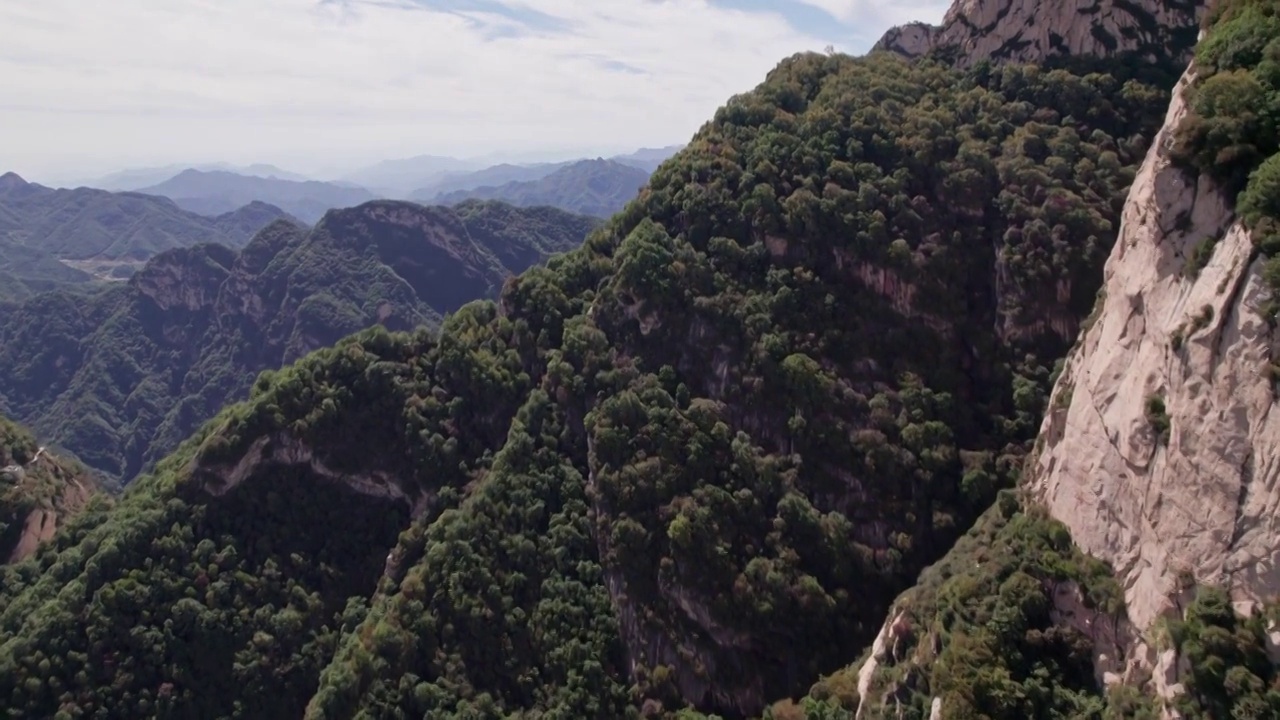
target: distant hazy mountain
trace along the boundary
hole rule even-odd
[[[473,198],[505,201],[521,207],[546,206],[597,217],[608,217],[620,210],[647,182],[650,173],[639,168],[611,160],[597,159],[574,162],[560,168],[540,179],[522,182],[511,182],[498,186],[487,186],[442,195],[435,198],[436,202],[450,204]]]
[[[440,156],[422,155],[409,158],[383,161],[371,166],[344,175],[340,180],[358,185],[392,197],[407,197],[417,189],[448,173],[463,173],[481,169],[483,165],[475,161]]]
[[[542,163],[525,165],[504,163],[473,172],[445,174],[434,182],[411,193],[410,199],[422,202],[432,202],[438,197],[452,193],[484,187],[495,187],[514,182],[527,182],[541,179],[560,169],[572,164],[573,160],[555,163]]]
[[[409,194],[409,199],[421,202],[433,202],[439,199],[446,200],[455,194],[459,196],[480,188],[495,188],[511,183],[524,183],[540,180],[579,161],[569,160],[558,162],[526,163],[502,163],[471,172],[447,172]],[[651,174],[660,164],[680,150],[684,145],[674,145],[661,148],[643,148],[630,154],[614,156],[609,159],[620,164],[638,168]]]
[[[206,163],[202,164],[176,164],[157,167],[126,169],[95,179],[84,181],[77,185],[113,191],[124,191],[137,190],[159,184],[188,169],[192,169],[209,172],[219,171],[266,178],[274,177],[282,180],[307,181],[308,177],[287,171],[270,164],[254,164],[247,166],[236,166],[226,163]]]
[[[610,159],[620,163],[639,168],[651,174],[663,162],[684,148],[684,144],[655,148],[643,148],[633,153],[615,156]]]
[[[116,193],[90,188],[54,189],[26,181],[10,172],[0,177],[0,285],[0,299],[16,299],[61,283],[88,281],[90,276],[69,265],[100,264],[138,264],[163,251],[212,241],[240,248],[261,228],[277,219],[292,218],[280,208],[256,202],[215,217],[205,217],[182,209],[166,198],[136,193]]]
[[[315,222],[330,209],[353,206],[374,199],[374,195],[363,188],[344,187],[335,184],[316,181],[298,181],[242,175],[223,171],[204,171],[188,169],[162,183],[142,189],[141,193],[169,197],[180,207],[189,211],[210,216],[224,213],[253,202],[264,202],[276,206],[307,223]]]
[[[270,164],[257,163],[241,168],[232,167],[220,168],[237,174],[302,182],[308,181],[313,179],[303,175],[287,171]]]
[[[167,452],[226,404],[244,398],[260,371],[277,368],[375,323],[396,331],[433,324],[471,300],[497,295],[505,280],[552,254],[577,247],[599,221],[549,208],[520,209],[500,203],[469,202],[450,209],[395,201],[377,201],[329,213],[311,230],[286,221],[272,222],[239,251],[212,243],[172,250],[152,259],[128,281],[87,294],[58,291],[35,296],[0,317],[0,408],[75,454],[91,467],[126,481]]]

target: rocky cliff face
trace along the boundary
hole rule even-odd
[[[1280,476],[1280,418],[1272,414],[1276,399],[1269,369],[1275,338],[1260,310],[1268,295],[1253,242],[1213,183],[1172,167],[1169,154],[1173,130],[1186,112],[1186,91],[1195,70],[1180,82],[1165,125],[1130,194],[1119,239],[1108,263],[1099,314],[1069,358],[1055,390],[1042,429],[1043,450],[1030,472],[1030,490],[1067,526],[1082,549],[1113,564],[1123,582],[1130,619],[1143,630],[1174,607],[1186,580],[1229,586],[1241,609],[1280,590],[1277,480]],[[1195,274],[1187,259],[1205,238],[1219,238],[1207,264]]]
[[[225,281],[236,254],[234,250],[220,245],[209,244],[190,248],[182,248],[159,255],[129,281],[139,294],[151,300],[161,312],[181,311],[197,312],[212,305],[221,284]]]
[[[65,459],[37,444],[33,437],[23,428],[0,416],[0,565],[18,563],[32,555],[74,516],[84,511],[91,502],[107,503],[107,499],[87,470],[76,462]]]
[[[1106,57],[1132,53],[1148,61],[1172,60],[1185,62],[1195,40],[1197,23],[1207,3],[1191,0],[1158,1],[1154,0],[1073,0],[1048,4],[1027,0],[957,0],[939,26],[916,23],[890,29],[875,48],[917,57],[939,49],[954,51],[957,64],[965,67],[983,59],[1036,62],[1055,56]]]

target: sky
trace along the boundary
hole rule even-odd
[[[1,0],[0,5],[0,171],[13,170],[40,183],[84,179],[127,167],[203,162],[268,163],[317,177],[340,177],[344,171],[381,160],[425,154],[470,157],[568,158],[684,143],[733,94],[749,91],[785,56],[830,47],[861,55],[891,26],[914,20],[939,22],[948,0],[110,0]]]

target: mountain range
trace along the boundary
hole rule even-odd
[[[185,210],[207,216],[219,216],[251,203],[264,203],[276,206],[304,222],[313,223],[331,209],[353,206],[375,199],[374,195],[362,188],[341,186],[329,183],[249,176],[225,171],[204,171],[189,169],[159,184],[139,189],[139,193],[166,197]]]
[[[497,186],[512,182],[525,182],[538,180],[562,168],[588,159],[529,163],[509,160],[492,164],[479,159],[464,159],[425,155],[405,159],[385,161],[343,176],[341,180],[369,188],[378,194],[430,202],[445,194],[487,186]],[[652,173],[662,161],[674,155],[683,146],[674,145],[660,148],[643,148],[632,153],[614,156],[610,160]]]
[[[297,181],[305,181],[311,179],[302,175],[284,170],[273,165],[260,163],[243,166],[238,166],[227,163],[201,163],[190,165],[172,164],[164,166],[128,169],[115,172],[99,178],[83,180],[75,185],[114,191],[131,191],[159,184],[187,170],[227,172],[245,176]]]
[[[339,179],[309,178],[265,163],[241,167],[223,163],[188,166],[175,165],[121,171],[83,184],[92,187],[116,191],[137,191],[169,197],[185,208],[204,214],[217,214],[254,200],[278,205],[298,217],[314,222],[327,209],[379,197],[413,199],[429,203],[440,195],[488,186],[540,179],[579,160],[528,163],[506,162],[491,164],[479,159],[461,159],[428,155],[382,162],[344,175]],[[608,159],[650,173],[663,161],[676,153],[682,145],[659,148],[644,148],[628,154],[614,156]]]
[[[578,161],[557,167],[549,173],[529,180],[512,180],[498,186],[483,186],[445,193],[438,192],[430,197],[431,202],[452,204],[469,199],[499,200],[523,207],[548,206],[597,217],[607,217],[619,211],[635,196],[648,180],[649,173],[634,166],[610,160],[598,159]],[[506,170],[507,177],[516,177],[515,173]],[[416,198],[425,200],[425,192]]]
[[[1278,467],[1276,326],[1280,289],[1280,1],[957,0],[940,24],[893,28],[866,57],[804,52],[782,60],[755,89],[734,95],[629,203],[571,249],[504,280],[498,296],[457,306],[433,329],[368,328],[268,373],[132,483],[113,508],[70,515],[31,558],[0,568],[0,696],[18,717],[562,718],[684,720],[1211,719],[1280,717]],[[410,220],[420,206],[392,202],[332,213],[305,236],[344,237],[391,226],[362,262],[387,264],[428,221]],[[432,263],[473,255],[451,240]],[[282,221],[260,238],[300,235]],[[23,326],[43,329],[48,312],[34,310]],[[217,276],[217,259],[192,266]]]
[[[75,288],[35,295],[0,316],[0,360],[7,369],[0,379],[0,411],[26,424],[98,471],[126,481],[161,457],[227,403],[241,399],[259,372],[276,368],[374,323],[396,330],[439,325],[442,316],[474,298],[495,296],[506,278],[555,253],[577,247],[596,221],[549,208],[522,210],[497,203],[468,202],[451,209],[380,200],[329,213],[312,229],[277,218],[239,250],[210,242],[169,250],[149,260],[129,281],[90,292]]]
[[[147,259],[165,250],[212,242],[240,248],[260,229],[273,220],[290,217],[278,208],[257,201],[212,218],[185,211],[168,199],[136,193],[115,193],[88,188],[54,189],[27,182],[12,172],[0,177],[0,259],[5,260],[0,271],[7,280],[0,291],[0,300],[13,300],[66,283],[81,283],[123,271],[126,275]]]
[[[409,195],[409,199],[421,202],[432,202],[438,197],[452,193],[463,192],[485,187],[494,187],[511,183],[536,181],[560,169],[572,164],[572,161],[552,163],[542,163],[523,165],[505,163],[470,172],[454,172],[441,175],[425,186],[414,190]]]

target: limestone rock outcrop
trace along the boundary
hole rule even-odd
[[[947,13],[941,26],[914,23],[890,29],[875,47],[916,58],[938,48],[954,50],[957,64],[965,67],[983,59],[1032,62],[1059,55],[1104,57],[1134,52],[1145,60],[1185,62],[1195,41],[1199,19],[1208,3],[1197,0],[1071,0],[1048,4],[1032,0],[958,0]]]
[[[1253,242],[1213,183],[1174,167],[1169,156],[1174,130],[1186,112],[1186,96],[1194,68],[1179,82],[1166,122],[1131,189],[1118,239],[1107,265],[1097,316],[1067,359],[1042,426],[1038,459],[1028,467],[1028,488],[1070,532],[1081,549],[1112,564],[1124,588],[1129,618],[1141,632],[1175,608],[1188,581],[1228,586],[1241,610],[1280,591],[1280,486],[1280,420],[1270,366],[1276,340],[1260,309],[1269,297]],[[1187,259],[1205,238],[1217,239],[1210,261],[1198,271]]]

